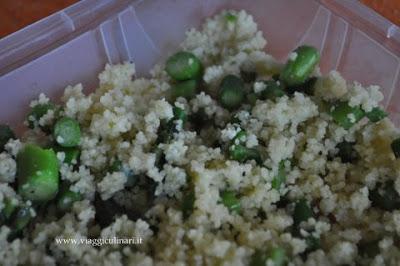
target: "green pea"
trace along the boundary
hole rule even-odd
[[[259,98],[258,94],[257,94],[253,92],[246,94],[246,102],[252,106],[254,106]]]
[[[123,166],[122,165],[122,161],[120,161],[120,160],[116,158],[109,167],[109,172],[117,172],[122,171]]]
[[[256,252],[252,255],[251,260],[249,265],[252,266],[265,266],[267,261],[268,257],[267,253],[261,250],[256,250]]]
[[[285,95],[284,87],[282,85],[279,81],[269,80],[268,81],[264,81],[264,83],[266,86],[266,87],[261,93],[262,98],[265,99],[273,100],[277,98],[281,97]]]
[[[233,23],[237,21],[237,16],[236,16],[233,14],[228,12],[225,16],[225,19],[229,22]]]
[[[388,116],[388,113],[387,113],[383,110],[378,107],[376,107],[371,110],[371,111],[366,113],[366,117],[372,122],[375,123],[383,119]]]
[[[234,191],[223,191],[221,194],[221,202],[227,207],[229,211],[237,213],[239,213],[241,208],[240,202],[237,198]]]
[[[19,210],[16,216],[16,219],[13,226],[17,231],[21,230],[28,224],[32,217],[30,212],[30,208],[28,207],[24,207]]]
[[[350,142],[344,141],[336,145],[336,148],[340,149],[337,155],[341,158],[342,163],[352,163],[356,162],[359,158],[359,156],[357,152],[354,148],[355,143],[354,142]]]
[[[65,211],[66,211],[70,210],[73,205],[74,202],[79,201],[82,199],[81,195],[78,193],[70,190],[66,190],[61,193],[57,201],[57,206],[58,210]]]
[[[5,198],[3,202],[4,206],[1,214],[5,219],[6,220],[10,218],[13,213],[16,209],[18,205],[12,200],[8,198]]]
[[[298,86],[304,83],[309,77],[318,63],[320,59],[319,53],[317,49],[313,47],[304,45],[299,47],[294,51],[297,55],[294,60],[290,59],[287,62],[280,76],[280,80],[290,87],[294,86]]]
[[[306,221],[310,218],[313,217],[313,212],[311,208],[307,202],[306,199],[301,199],[296,203],[293,216],[294,224],[295,225],[299,225],[301,222]]]
[[[350,107],[347,102],[341,102],[332,108],[334,109],[331,111],[331,115],[334,121],[340,126],[347,130],[351,128],[351,127],[359,121],[365,116],[365,112],[359,107]],[[353,120],[348,116],[353,116],[354,120]]]
[[[262,160],[260,152],[255,148],[249,148],[247,157],[247,160],[253,160],[259,165],[263,164],[262,163]]]
[[[308,78],[303,84],[293,87],[288,87],[286,88],[286,92],[290,94],[294,94],[296,92],[300,92],[310,96],[313,96],[315,91],[315,86],[317,79],[316,77],[310,77],[312,78]]]
[[[49,112],[47,111],[54,110],[55,108],[54,104],[50,103],[45,103],[43,104],[38,104],[34,106],[28,116],[28,120],[29,128],[34,128],[35,126],[39,121],[41,117],[42,117]]]
[[[0,151],[1,153],[4,149],[4,147],[10,139],[14,139],[16,138],[14,133],[10,127],[6,125],[0,124]]]
[[[261,165],[262,164],[262,160],[260,152],[259,153],[258,149],[254,148],[246,148],[248,149],[247,154],[247,160],[254,160],[257,164]]]
[[[195,194],[193,189],[188,189],[190,190],[185,191],[183,195],[181,209],[183,214],[183,218],[186,219],[193,213],[194,207],[195,198]]]
[[[394,182],[391,180],[382,184],[382,183],[377,184],[376,188],[370,192],[369,197],[372,203],[372,206],[388,211],[392,211],[400,208],[400,195],[399,195],[394,187]]]
[[[78,148],[74,147],[63,147],[56,145],[53,148],[56,153],[59,152],[63,152],[65,156],[63,162],[69,165],[72,165],[78,162],[80,154],[80,150]]]
[[[181,108],[174,106],[173,109],[174,119],[179,120],[181,120],[183,124],[187,121],[187,115],[185,111]]]
[[[245,142],[246,140],[247,135],[246,131],[242,130],[240,130],[232,140],[232,143],[235,144],[241,144]]]
[[[182,97],[188,99],[189,99],[193,98],[196,94],[198,85],[198,81],[194,80],[185,80],[187,81],[182,81],[175,84],[171,86],[171,94],[174,100],[175,98]]]
[[[240,107],[245,97],[244,84],[242,80],[238,77],[234,75],[227,75],[221,82],[219,90],[219,93],[218,98],[221,105],[226,108],[231,110]]]
[[[64,147],[74,147],[79,145],[80,144],[81,134],[79,123],[74,119],[67,117],[63,117],[57,121],[54,127],[54,131],[53,133],[55,141],[61,146]]]
[[[400,158],[400,138],[396,138],[398,139],[393,140],[391,144],[391,148],[396,158]]]
[[[200,60],[193,54],[189,52],[184,51],[180,51],[169,57],[166,63],[166,71],[173,79],[178,80],[182,80],[195,79],[200,77],[202,70],[202,66]]]
[[[286,180],[285,163],[285,161],[283,160],[281,161],[280,161],[277,175],[276,175],[272,181],[272,188],[279,190],[281,186]]]
[[[33,218],[31,214],[31,207],[29,206],[22,206],[15,214],[11,219],[12,220],[10,228],[12,229],[12,234],[13,236],[18,233],[27,226],[32,219]]]
[[[248,148],[240,144],[235,144],[230,146],[229,151],[229,157],[233,160],[235,160],[242,163],[250,160],[254,160],[259,164],[263,163],[262,162],[261,156],[258,150],[254,148]]]
[[[229,157],[234,160],[241,162],[245,162],[247,159],[248,154],[248,150],[245,146],[241,145],[232,145],[229,149]]]
[[[275,266],[282,266],[286,264],[287,258],[286,253],[284,249],[280,247],[274,247],[269,253],[269,259],[273,262]]]
[[[265,252],[261,250],[257,250],[253,255],[250,262],[250,266],[265,266],[268,260],[274,264],[271,265],[278,266],[284,266],[286,263],[288,259],[286,255],[286,253],[284,249],[280,247],[273,247],[269,252]]]
[[[59,185],[58,162],[56,155],[52,149],[45,150],[34,144],[26,144],[24,148],[17,154],[17,170],[18,192],[20,195],[26,199],[39,202],[51,200],[57,194]]]

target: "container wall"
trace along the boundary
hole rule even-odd
[[[288,53],[300,44],[306,43],[316,46],[322,53],[321,69],[324,74],[334,68],[342,72],[346,79],[359,81],[364,84],[376,84],[382,86],[386,99],[384,103],[396,121],[400,123],[399,108],[396,102],[400,97],[399,65],[400,49],[400,32],[398,28],[356,1],[344,0],[280,0],[255,0],[251,1],[229,0],[152,0],[140,1],[118,0],[85,0],[72,6],[1,40],[0,45],[0,121],[16,125],[21,124],[29,102],[41,92],[45,92],[53,99],[57,99],[67,85],[81,82],[87,91],[93,90],[97,84],[97,75],[106,63],[116,63],[126,61],[134,61],[139,75],[146,75],[154,63],[165,58],[171,51],[176,50],[187,29],[199,26],[204,19],[223,9],[245,9],[254,16],[268,42],[266,50],[281,61],[285,60]]]

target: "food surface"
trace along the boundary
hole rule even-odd
[[[383,98],[380,88],[347,81],[336,70],[321,76],[318,66],[320,58],[318,50],[308,45],[300,46],[291,53],[285,63],[280,63],[267,53],[267,43],[252,17],[244,11],[224,11],[205,22],[200,30],[190,29],[181,47],[164,62],[154,67],[149,78],[136,77],[134,64],[107,65],[99,77],[99,86],[92,94],[84,95],[80,84],[66,88],[60,104],[53,103],[43,94],[31,103],[31,111],[27,116],[26,125],[30,128],[19,140],[7,125],[0,126],[0,265],[330,265],[398,265],[400,258],[400,133],[379,105]],[[107,239],[141,238],[141,243],[114,245],[110,244],[58,243],[56,239]]]

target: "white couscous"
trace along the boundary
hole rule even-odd
[[[384,99],[378,86],[364,87],[356,82],[348,82],[335,70],[322,77],[318,67],[319,53],[314,47],[301,46],[289,55],[286,64],[281,64],[263,50],[267,43],[250,14],[243,11],[224,11],[206,21],[200,30],[190,29],[178,52],[152,70],[150,78],[136,77],[134,64],[107,65],[99,77],[99,86],[92,94],[84,95],[82,85],[68,86],[58,106],[42,94],[31,103],[32,111],[27,117],[26,124],[30,129],[18,140],[6,125],[0,126],[0,265],[365,265],[400,265],[400,133],[378,104]],[[105,239],[133,239],[136,243],[109,244]]]

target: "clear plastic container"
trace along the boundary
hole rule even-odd
[[[162,59],[182,41],[188,28],[199,26],[205,18],[214,14],[223,9],[244,9],[253,15],[268,42],[266,50],[274,56],[283,61],[291,50],[303,43],[311,44],[319,48],[322,55],[321,69],[324,74],[332,69],[337,69],[349,80],[357,80],[364,84],[376,84],[382,86],[385,97],[383,104],[397,124],[400,125],[400,107],[397,103],[400,99],[400,29],[356,0],[254,0],[250,1],[232,0],[151,0],[140,1],[118,0],[85,0],[65,9],[0,40],[0,121],[16,126],[20,126],[28,107],[28,103],[40,93],[44,92],[52,98],[57,99],[67,85],[82,83],[87,91],[94,89],[97,83],[97,75],[107,62],[114,63],[125,61],[134,61],[139,75],[146,75],[153,64]]]

